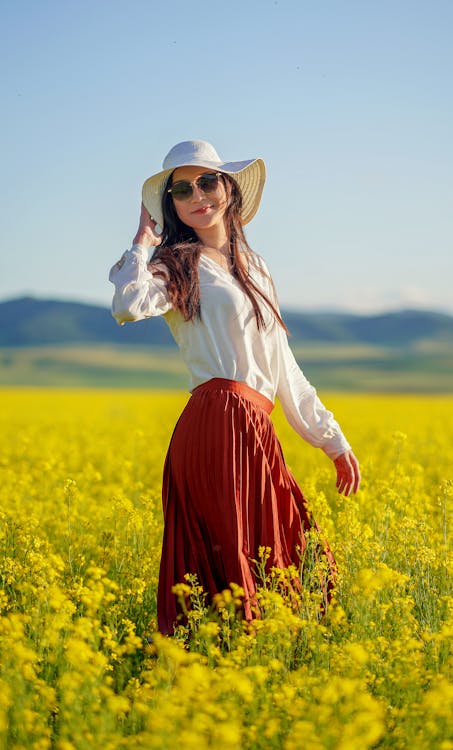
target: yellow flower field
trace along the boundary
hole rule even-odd
[[[348,500],[336,495],[333,466],[323,454],[300,441],[276,408],[274,419],[286,457],[336,555],[340,573],[334,599],[324,619],[320,619],[316,592],[289,593],[284,570],[262,576],[259,598],[263,616],[252,629],[243,626],[237,614],[242,592],[235,586],[217,597],[215,609],[207,608],[195,579],[183,580],[176,593],[191,604],[188,621],[171,640],[155,634],[155,603],[161,535],[160,476],[170,433],[188,395],[156,392],[1,390],[0,509],[0,747],[17,750],[194,749],[366,750],[370,748],[453,750],[453,597],[450,585],[452,562],[449,540],[453,486],[453,398],[441,397],[321,396],[333,409],[361,461],[364,483],[358,496]],[[256,567],[263,572],[266,552]]]

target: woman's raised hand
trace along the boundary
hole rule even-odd
[[[348,451],[339,456],[334,461],[337,473],[337,477],[336,486],[340,494],[343,494],[347,497],[352,492],[356,493],[359,488],[361,476],[360,475],[359,463],[352,451]]]
[[[138,229],[133,241],[133,244],[139,244],[148,248],[152,246],[156,246],[160,244],[163,236],[156,231],[157,222],[152,217],[142,202],[141,207],[141,211],[139,225]]]

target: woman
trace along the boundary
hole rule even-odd
[[[261,545],[272,549],[268,565],[283,568],[299,563],[305,547],[305,532],[314,524],[301,491],[286,466],[269,415],[277,395],[290,424],[308,442],[323,449],[335,464],[338,491],[347,495],[358,490],[360,478],[358,462],[332,414],[324,407],[299,368],[289,348],[271,277],[262,258],[248,247],[242,226],[251,220],[258,209],[265,178],[265,168],[262,159],[224,163],[210,144],[204,141],[187,141],[177,144],[164,159],[163,170],[149,178],[143,186],[140,224],[132,246],[110,271],[110,279],[116,287],[111,311],[119,324],[163,314],[190,371],[192,395],[175,428],[165,462],[163,485],[164,533],[158,592],[158,622],[161,633],[171,634],[178,617],[178,606],[171,588],[189,573],[196,573],[200,583],[211,596],[234,582],[245,588],[245,618],[253,618],[255,585],[253,562]],[[335,563],[328,547],[324,552],[333,573]],[[155,248],[150,264],[147,257],[151,246]]]

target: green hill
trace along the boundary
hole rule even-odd
[[[189,379],[164,320],[154,319],[118,327],[107,308],[73,302],[21,298],[0,303],[0,385],[185,388]],[[406,311],[370,316],[328,313],[305,313],[284,310],[283,315],[291,333],[290,343],[307,377],[320,389],[390,392],[453,392],[453,317],[434,312]]]
[[[164,347],[174,347],[174,342],[163,319],[159,318],[118,326],[107,308],[74,302],[35,299],[31,297],[26,297],[0,302],[0,346],[36,346],[61,344],[88,343],[142,345]],[[313,342],[366,344],[407,347],[425,341],[453,342],[453,316],[435,312],[410,310],[369,316],[338,313],[315,313],[283,311],[283,315],[291,334],[291,340],[296,343]]]

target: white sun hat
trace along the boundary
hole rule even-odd
[[[264,161],[259,158],[242,161],[228,162],[222,161],[212,145],[205,141],[199,140],[191,140],[176,144],[169,152],[162,163],[163,170],[147,179],[142,187],[142,199],[145,206],[154,220],[163,228],[162,200],[166,184],[170,175],[176,167],[189,166],[196,166],[210,169],[230,175],[240,187],[243,199],[242,213],[241,215],[243,224],[248,223],[253,217],[258,209],[265,180],[265,168]]]

